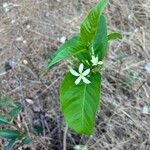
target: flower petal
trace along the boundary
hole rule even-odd
[[[95,62],[95,57],[93,55],[91,61],[92,63]]]
[[[97,64],[95,63],[93,63],[92,66],[97,66]]]
[[[95,58],[96,57],[92,56],[92,60],[95,60]]]
[[[82,74],[83,76],[87,76],[90,72],[90,69],[85,70]]]
[[[99,61],[98,63],[99,65],[103,65],[103,61]]]
[[[95,57],[95,61],[98,62],[98,57]]]
[[[75,70],[71,69],[70,68],[70,73],[75,76],[79,76],[79,72],[78,74]]]
[[[82,62],[79,67],[79,73],[82,73],[84,66]]]
[[[93,56],[92,57],[91,61],[94,67],[95,66],[98,64],[98,55],[97,57]]]
[[[87,78],[83,77],[82,78],[83,82],[87,84],[90,84],[91,83]]]
[[[75,81],[76,86],[78,84],[79,84],[82,78],[80,77],[78,77]]]

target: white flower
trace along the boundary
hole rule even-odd
[[[71,74],[77,77],[78,77],[75,82],[76,85],[80,83],[81,80],[83,80],[83,82],[87,84],[92,83],[84,76],[86,76],[90,73],[90,69],[88,69],[83,72],[84,66],[82,62],[79,66],[79,73],[72,69],[70,69]]]
[[[93,66],[102,65],[104,63],[102,61],[98,61],[98,55],[97,57],[93,56],[92,57],[91,61],[93,65]]]

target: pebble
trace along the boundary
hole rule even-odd
[[[11,23],[14,24],[15,22],[15,20],[12,20]]]
[[[150,73],[150,63],[148,63],[144,65],[144,69],[148,72],[146,73]]]
[[[20,42],[23,41],[23,37],[21,36],[19,37],[18,38],[17,36],[16,41]]]
[[[142,113],[145,114],[150,114],[150,108],[149,110],[148,106],[144,106],[142,110]]]
[[[28,63],[28,61],[27,60],[23,60],[23,64],[27,65]]]
[[[32,106],[34,104],[33,100],[26,98],[28,99],[25,99],[27,103],[31,104]]]
[[[8,7],[8,3],[3,3],[3,8],[7,8]]]
[[[32,26],[28,25],[26,27],[27,29],[31,29],[29,28]]]
[[[60,41],[61,43],[65,43],[66,39],[67,38],[63,36],[63,37],[60,38]]]

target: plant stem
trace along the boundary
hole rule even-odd
[[[64,130],[63,143],[63,150],[67,150],[66,142],[67,138],[68,125],[66,123],[66,128],[65,126]]]

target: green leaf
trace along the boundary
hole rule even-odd
[[[33,132],[37,133],[38,135],[43,133],[43,127],[39,125],[33,124]]]
[[[11,140],[10,141],[6,147],[6,150],[12,150],[13,148],[14,143],[15,145],[16,139],[13,139]]]
[[[49,63],[48,66],[49,68],[53,66],[53,65],[66,58],[79,54],[81,52],[85,51],[85,50],[80,44],[79,40],[79,36],[75,36],[66,42],[61,46],[60,47],[54,54],[52,57],[52,59]]]
[[[7,129],[3,129],[1,130],[0,131],[0,138],[13,139],[21,137],[21,133],[20,132],[16,130]]]
[[[103,15],[101,15],[99,21],[97,29],[96,34],[93,41],[93,47],[95,55],[99,57],[99,60],[103,60],[103,59],[105,56],[107,52],[108,46],[107,31],[107,26],[105,18]]]
[[[12,106],[16,106],[14,104],[14,102],[11,98],[7,97],[3,97],[1,98],[0,99],[0,107]]]
[[[82,82],[78,85],[75,85],[75,83],[76,77],[75,77],[69,73],[65,76],[64,80],[61,85],[60,92],[60,99],[61,109],[63,113],[65,120],[70,128],[71,128],[77,132],[77,133],[89,135],[92,133],[95,123],[96,113],[99,105],[100,95],[100,89],[101,77],[99,73],[94,74],[94,73],[88,78],[91,82],[90,84],[86,84],[81,81]]]
[[[92,8],[88,15],[81,25],[80,32],[80,37],[81,41],[84,45],[88,45],[92,42],[93,38],[95,35],[97,28],[99,20],[99,16],[100,17],[108,2],[108,0],[101,0],[96,6]]]
[[[122,34],[117,32],[112,32],[114,33],[110,33],[108,36],[108,41],[113,40],[123,39],[122,38]]]
[[[30,136],[27,136],[23,138],[21,143],[23,144],[27,144],[31,143],[32,139]]]
[[[15,118],[15,116],[16,118],[21,111],[22,111],[22,107],[20,106],[16,106],[18,107],[14,107],[10,112],[10,115]]]
[[[7,118],[1,115],[0,116],[0,125],[5,125],[10,124],[10,123]]]
[[[84,62],[84,64],[88,63],[86,61],[90,60],[89,61],[91,60],[91,56],[89,52],[90,51],[86,51],[79,53],[76,57],[80,60],[78,61]]]

